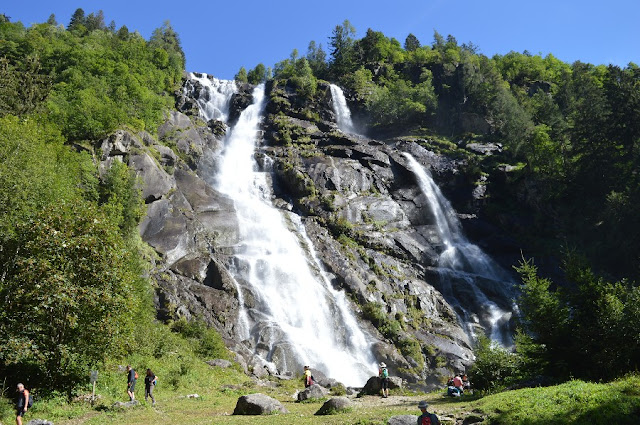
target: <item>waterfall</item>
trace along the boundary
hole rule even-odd
[[[517,308],[513,303],[513,283],[510,276],[477,246],[468,241],[463,233],[461,224],[455,212],[427,171],[409,153],[404,153],[411,169],[417,178],[420,189],[428,201],[443,247],[438,259],[438,273],[440,277],[441,292],[459,315],[471,337],[475,338],[475,327],[479,326],[488,330],[491,339],[505,346],[511,344],[512,336],[508,324]]]
[[[338,127],[342,132],[350,134],[356,134],[354,126],[351,117],[351,113],[346,101],[344,94],[341,88],[331,83],[330,88],[332,96],[332,107],[336,116],[336,119]]]
[[[253,103],[242,112],[237,123],[227,134],[219,170],[213,180],[215,187],[233,200],[240,229],[240,244],[233,249],[230,271],[243,288],[246,307],[249,318],[248,338],[252,340],[256,353],[268,362],[272,362],[281,370],[300,371],[302,366],[307,364],[348,385],[361,386],[377,370],[370,348],[369,338],[358,326],[343,293],[334,290],[323,272],[298,216],[284,213],[273,206],[271,200],[270,173],[259,168],[255,158],[261,121],[264,114],[264,85],[259,85],[253,92]]]
[[[228,118],[230,101],[233,94],[237,92],[237,88],[235,82],[230,80],[221,80],[202,74],[200,77],[190,72],[187,81],[184,87],[185,94],[196,99],[200,112],[201,116],[207,121],[214,119],[222,121],[226,123]],[[200,83],[203,90],[196,94],[196,85],[194,81]]]

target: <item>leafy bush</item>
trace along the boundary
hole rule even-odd
[[[481,336],[478,340],[476,348],[474,352],[476,359],[469,372],[470,379],[475,389],[487,391],[493,391],[502,389],[516,381],[519,362],[518,356],[504,348],[492,342],[488,338]]]
[[[15,234],[3,243],[0,260],[5,271],[0,288],[0,336],[5,343],[0,347],[0,371],[4,374],[21,369],[21,378],[33,385],[46,384],[46,388],[70,391],[76,383],[83,379],[89,367],[98,364],[108,356],[121,354],[131,341],[135,315],[141,311],[140,305],[148,300],[136,255],[117,231],[117,227],[94,205],[85,201],[68,202],[64,201],[38,212],[32,219],[17,223]]]

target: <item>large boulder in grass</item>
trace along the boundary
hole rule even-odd
[[[54,425],[53,422],[42,419],[33,419],[26,423],[26,425]]]
[[[352,405],[351,401],[346,397],[334,397],[329,400],[325,402],[321,408],[314,415],[329,415],[341,413],[348,411]]]
[[[400,415],[389,418],[387,425],[415,425],[417,422],[418,416],[416,415]]]
[[[235,415],[266,415],[276,413],[288,413],[288,410],[283,406],[281,402],[266,395],[259,393],[239,397],[233,413]]]
[[[316,399],[320,399],[325,397],[328,395],[329,391],[323,387],[317,384],[315,384],[308,387],[304,390],[299,392],[297,397],[298,401],[302,401]]]
[[[361,395],[376,395],[380,393],[382,385],[382,382],[380,378],[376,376],[372,376],[367,382],[360,392]],[[395,377],[389,377],[389,389],[402,388],[402,378],[393,376]]]

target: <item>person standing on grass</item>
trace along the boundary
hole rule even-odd
[[[22,425],[22,418],[28,409],[29,399],[29,392],[22,383],[18,383],[16,390],[18,393],[16,408],[16,425]]]
[[[132,365],[127,365],[126,369],[127,371],[127,393],[130,397],[130,401],[134,401],[135,399],[135,386],[137,379],[137,372],[130,366]]]
[[[145,379],[145,402],[150,397],[152,401],[152,406],[155,406],[155,399],[153,394],[153,390],[157,382],[157,378],[155,374],[149,369],[147,369]]]
[[[427,411],[428,405],[426,401],[420,401],[417,407],[421,410],[422,414],[418,417],[417,421],[417,425],[440,425],[440,421],[438,417],[434,414]]]
[[[381,381],[381,385],[382,395],[383,398],[387,398],[389,394],[389,376],[387,366],[383,361],[379,365],[379,377]]]

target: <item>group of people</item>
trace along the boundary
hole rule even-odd
[[[32,403],[32,399],[29,392],[22,383],[19,383],[16,390],[18,394],[16,409],[16,421],[17,425],[22,425],[22,418]],[[428,412],[426,401],[421,401],[417,407],[423,412],[418,418],[417,425],[439,425],[440,421],[436,415]],[[155,405],[155,399],[153,393],[154,388],[157,383],[157,376],[148,368],[144,379],[145,387],[145,401],[151,398],[153,407]],[[133,369],[131,365],[126,365],[127,377],[127,393],[131,401],[135,401],[135,388],[137,380],[139,377],[137,372]],[[389,394],[389,373],[385,362],[379,363],[379,377],[381,381],[382,397],[386,398]],[[312,385],[316,382],[309,366],[304,366],[304,373],[303,377],[306,388]],[[464,374],[462,379],[458,374],[450,381],[453,386],[460,385],[460,392],[464,389],[463,377],[468,382]]]
[[[458,397],[463,395],[465,391],[470,391],[471,385],[469,380],[467,376],[464,372],[459,372],[453,377],[449,378],[447,385],[447,395],[455,397]]]
[[[148,398],[151,398],[153,407],[156,402],[153,393],[153,391],[157,383],[157,376],[148,368],[144,379],[145,387],[145,401],[148,401]],[[127,373],[127,393],[130,398],[130,402],[135,400],[135,387],[138,377],[138,373],[130,366],[132,365],[127,365],[126,369]]]

